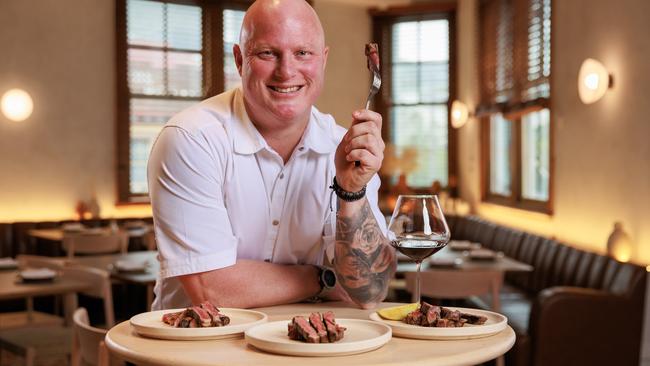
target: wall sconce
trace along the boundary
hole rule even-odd
[[[617,260],[621,262],[627,262],[631,259],[632,253],[632,244],[629,236],[624,230],[621,222],[615,222],[614,228],[607,241],[607,254]]]
[[[613,81],[612,77],[604,66],[599,61],[589,58],[582,63],[579,73],[578,80],[578,90],[581,101],[586,104],[590,104],[594,103],[603,97],[607,90],[613,85]]]
[[[466,124],[469,118],[469,117],[473,115],[469,110],[468,106],[464,103],[456,99],[452,104],[451,109],[451,123],[452,127],[457,129],[460,128]]]
[[[1,104],[1,108],[4,115],[10,120],[19,122],[25,120],[32,114],[33,108],[33,102],[31,96],[23,90],[19,89],[11,89],[2,95]]]

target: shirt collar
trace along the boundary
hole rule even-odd
[[[268,148],[268,144],[251,121],[245,109],[241,87],[236,90],[234,107],[235,109],[235,118],[233,126],[234,136],[233,148],[236,153],[244,155],[254,154],[264,148]],[[312,106],[310,120],[306,129],[298,145],[298,148],[303,147],[320,154],[328,154],[335,150],[337,146],[334,135],[333,126],[326,120],[319,118],[319,113],[317,109]]]

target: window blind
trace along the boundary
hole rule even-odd
[[[551,0],[489,0],[481,4],[481,73],[482,77],[481,88],[481,104],[477,109],[477,116],[501,112],[510,118],[546,107],[550,96],[551,50],[550,44]]]

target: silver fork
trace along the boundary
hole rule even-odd
[[[370,67],[373,74],[373,79],[372,83],[365,107],[365,109],[369,109],[370,104],[371,100],[378,92],[381,86],[381,78],[380,73],[376,66],[375,65],[371,63]]]

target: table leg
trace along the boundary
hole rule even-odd
[[[27,318],[27,324],[31,324],[33,321],[33,312],[34,310],[33,299],[32,297],[28,297],[26,298]]]
[[[500,312],[500,289],[502,285],[504,277],[504,272],[500,271],[496,271],[494,275],[491,286],[491,290],[492,310],[496,312]]]

